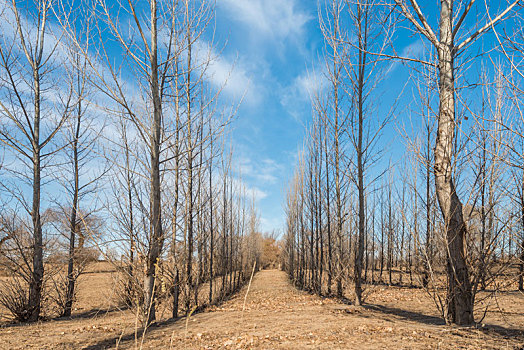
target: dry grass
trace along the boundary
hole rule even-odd
[[[138,339],[143,332],[136,327],[136,316],[131,310],[119,310],[116,305],[110,268],[99,263],[81,277],[80,290],[76,307],[70,319],[58,319],[24,325],[4,325],[0,330],[0,349],[96,349],[115,348],[118,341],[118,349],[136,349],[143,342],[143,349],[249,349],[253,348],[268,349],[276,348],[291,349],[350,349],[354,348],[381,349],[389,347],[411,349],[517,349],[524,344],[524,295],[516,292],[503,292],[497,298],[500,308],[506,312],[489,312],[484,322],[485,326],[477,328],[454,328],[443,325],[431,300],[423,290],[398,287],[378,286],[368,287],[367,306],[358,308],[332,299],[322,298],[294,289],[288,281],[284,273],[276,270],[265,270],[255,275],[242,313],[246,288],[221,306],[211,307],[187,320],[183,318],[176,321],[161,319],[157,326],[151,328],[144,339]]]

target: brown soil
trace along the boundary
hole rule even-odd
[[[128,311],[100,312],[96,314],[78,310],[72,319],[47,321],[35,324],[0,327],[0,349],[103,349],[108,348],[131,349],[275,349],[455,349],[520,349],[524,344],[524,295],[513,292],[498,297],[499,305],[506,313],[490,313],[486,318],[484,327],[474,328],[446,327],[437,316],[431,300],[422,290],[391,287],[378,287],[368,288],[369,296],[365,307],[355,307],[333,299],[321,298],[295,289],[289,282],[284,272],[276,270],[263,270],[255,276],[248,295],[244,313],[242,312],[246,287],[230,300],[218,307],[209,308],[204,312],[191,316],[188,322],[185,318],[175,321],[162,321],[149,329],[145,338],[141,329],[136,327],[134,315]],[[94,288],[88,296],[101,307],[111,288]]]

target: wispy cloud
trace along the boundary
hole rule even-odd
[[[421,58],[426,50],[425,46],[422,40],[418,39],[403,48],[400,54],[401,57],[412,58],[414,59]],[[389,66],[386,71],[386,75],[392,73],[399,65],[402,62],[398,60],[394,60]]]
[[[261,216],[260,219],[260,227],[262,232],[266,232],[269,233],[275,231],[276,231],[280,233],[283,232],[278,229],[284,229],[285,219],[284,217],[285,216],[281,215],[277,217],[269,217]]]
[[[234,187],[240,190],[245,199],[249,202],[253,199],[256,201],[260,201],[268,196],[268,193],[257,186],[251,185],[247,183],[244,179],[237,178],[233,178],[233,183]],[[220,183],[223,179],[219,179]]]
[[[302,123],[304,118],[310,115],[310,100],[322,92],[326,85],[324,81],[324,77],[320,72],[314,71],[311,72],[306,70],[300,75],[295,78],[290,85],[284,88],[281,94],[280,102],[289,114],[291,114],[296,121]]]
[[[295,35],[299,35],[303,33],[304,25],[313,18],[308,14],[298,9],[295,0],[253,0],[249,1],[243,0],[223,0],[218,3],[228,10],[233,18],[246,24],[251,28],[265,35],[270,36],[274,39],[279,38],[284,39]]]
[[[246,196],[248,200],[252,198],[256,199],[254,200],[257,201],[258,201],[267,197],[268,195],[266,192],[256,187],[254,187],[246,186]]]
[[[262,185],[272,185],[277,183],[279,173],[282,169],[282,166],[272,159],[266,158],[259,162],[254,162],[249,158],[240,158],[240,170],[242,177],[243,177],[249,180],[252,180]]]
[[[205,66],[206,72],[206,76],[209,82],[229,97],[237,101],[243,98],[243,102],[250,105],[254,105],[260,102],[260,95],[253,92],[260,89],[255,88],[259,85],[253,80],[254,74],[250,69],[250,67],[237,57],[232,59],[228,56],[217,54],[216,49],[207,41],[199,40],[196,46],[197,59],[202,66]]]

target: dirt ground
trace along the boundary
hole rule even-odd
[[[134,315],[131,311],[115,310],[109,302],[112,293],[111,282],[106,273],[92,273],[83,283],[100,283],[87,294],[79,296],[79,305],[97,305],[91,309],[77,309],[71,319],[53,320],[27,325],[6,325],[0,328],[0,349],[189,349],[385,349],[521,349],[524,345],[524,295],[515,292],[501,295],[496,299],[504,313],[488,313],[481,328],[461,328],[445,326],[437,315],[431,300],[422,290],[395,287],[377,286],[368,289],[367,306],[355,307],[336,300],[310,295],[291,286],[284,272],[276,270],[264,270],[255,275],[242,313],[247,287],[222,305],[191,316],[189,320],[182,318],[176,321],[163,320],[149,330],[143,338],[143,332],[136,324]]]

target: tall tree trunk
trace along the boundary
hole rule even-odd
[[[175,85],[175,112],[176,116],[175,127],[175,139],[174,156],[175,166],[174,173],[175,177],[174,182],[174,198],[172,220],[172,238],[171,251],[173,267],[172,268],[173,274],[176,271],[177,276],[173,275],[173,286],[171,286],[171,290],[173,297],[172,314],[172,318],[178,318],[179,300],[179,292],[180,288],[179,283],[179,269],[177,263],[176,249],[177,245],[176,239],[178,226],[178,207],[180,192],[180,112],[180,98],[178,93],[179,89],[178,77],[179,71],[178,59],[175,63],[175,77],[174,81]]]
[[[44,272],[43,257],[43,248],[42,229],[40,212],[41,176],[41,164],[40,125],[40,76],[35,64],[33,67],[33,74],[35,94],[34,99],[35,114],[34,115],[34,137],[32,141],[33,155],[33,199],[31,216],[33,225],[33,269],[30,281],[29,292],[29,310],[28,321],[37,321],[40,315],[42,292],[42,288]]]
[[[79,226],[77,223],[78,199],[79,191],[79,170],[78,147],[82,114],[82,105],[80,100],[79,103],[77,113],[75,133],[72,144],[73,154],[73,172],[74,182],[72,206],[70,215],[69,226],[70,231],[69,244],[68,260],[67,283],[65,307],[63,311],[62,316],[66,317],[70,316],[73,302],[75,284],[74,269],[75,247],[75,240],[76,234],[79,230]]]
[[[371,247],[371,284],[375,283],[374,275],[375,267],[375,233],[374,235],[375,229],[375,212],[376,198],[374,194],[373,199],[372,213],[371,234],[371,238],[372,242]]]
[[[385,237],[385,226],[384,201],[383,188],[381,191],[381,203],[380,207],[381,217],[381,239],[380,243],[381,247],[380,256],[380,263],[379,282],[381,283],[383,282],[382,275],[383,277],[384,261]]]
[[[357,103],[358,119],[358,135],[356,151],[357,155],[357,170],[358,204],[358,230],[355,259],[354,287],[355,299],[355,305],[361,305],[362,301],[362,289],[361,285],[364,249],[365,225],[365,209],[364,176],[364,159],[363,138],[364,116],[364,89],[365,71],[367,58],[366,54],[367,46],[367,13],[368,9],[363,9],[361,3],[358,3],[357,8],[358,36],[358,84],[357,89],[358,99]]]
[[[326,210],[327,222],[327,235],[328,243],[327,241],[328,249],[328,277],[327,294],[331,295],[332,276],[333,272],[332,253],[332,240],[331,223],[331,219],[330,194],[331,190],[329,178],[330,169],[329,166],[329,150],[327,142],[328,136],[327,132],[328,126],[327,121],[324,129],[325,135],[324,139],[325,157],[326,184],[326,201],[327,206]]]
[[[317,209],[318,214],[317,235],[317,239],[319,243],[317,241],[317,255],[319,263],[318,262],[317,266],[319,273],[317,284],[318,292],[320,294],[322,294],[322,284],[324,256],[323,238],[322,229],[322,164],[322,124],[319,119],[319,142],[317,146],[318,154],[319,159],[317,165],[318,169],[317,176],[318,200]],[[320,254],[318,253],[320,248]]]
[[[233,235],[234,231],[233,222],[233,211],[234,207],[233,196],[233,179],[231,179],[230,184],[230,200],[229,223],[230,228],[229,233],[229,268],[228,266],[229,274],[229,281],[228,294],[232,293],[232,287],[233,259],[234,255],[233,246]]]
[[[144,306],[147,317],[147,324],[151,323],[156,319],[155,308],[155,296],[154,294],[156,271],[157,266],[161,252],[163,235],[162,234],[161,211],[160,161],[160,147],[161,115],[162,113],[159,87],[157,55],[157,4],[156,0],[151,0],[150,4],[151,10],[151,45],[150,62],[151,76],[150,85],[153,107],[153,120],[150,141],[151,152],[150,156],[151,160],[151,221],[152,231],[150,237],[150,244],[147,261],[146,272],[144,279],[145,302]]]
[[[481,211],[480,215],[481,223],[481,232],[480,253],[479,251],[480,259],[480,266],[479,270],[480,278],[481,290],[484,290],[486,286],[485,283],[485,277],[484,268],[485,256],[486,234],[487,215],[486,210],[486,180],[487,182],[486,173],[486,147],[485,136],[482,132],[483,142],[481,153],[480,176],[481,181],[480,185],[481,205]]]
[[[211,122],[209,126],[210,130],[210,153],[209,176],[209,194],[210,226],[210,242],[209,265],[209,304],[211,304],[213,299],[213,282],[214,274],[213,269],[214,247],[214,220],[213,212],[214,208],[213,203],[213,184],[212,180],[213,168],[213,136],[211,133]]]
[[[422,279],[422,284],[425,289],[428,286],[430,274],[430,270],[432,262],[433,249],[431,239],[431,205],[430,182],[431,167],[430,160],[430,142],[431,134],[430,136],[429,115],[428,118],[426,148],[427,155],[425,167],[426,193],[426,235],[425,248],[426,254],[424,258],[424,269]]]
[[[198,178],[197,191],[197,219],[198,217],[197,226],[197,274],[194,286],[194,299],[195,307],[198,307],[198,297],[200,285],[203,275],[203,235],[205,228],[203,221],[202,201],[202,187],[204,176],[202,172],[203,168],[203,146],[204,142],[203,129],[204,123],[203,119],[204,113],[203,106],[201,106],[200,113],[200,123],[197,138],[198,142],[200,143],[199,148]]]
[[[387,264],[389,281],[389,285],[393,285],[392,278],[393,253],[393,227],[392,208],[392,204],[391,191],[392,193],[391,185],[391,181],[389,185],[388,196],[388,242],[387,253],[388,255],[387,260]]]
[[[519,270],[518,287],[519,291],[524,291],[524,233],[521,233],[521,240],[522,238],[521,245],[520,259]],[[521,187],[521,199],[520,197],[521,204],[520,202],[521,208],[521,232],[524,232],[524,169],[523,171],[523,175]]]
[[[187,246],[186,257],[186,270],[185,274],[186,280],[186,292],[185,296],[186,308],[186,314],[190,312],[190,296],[193,282],[192,277],[193,237],[193,150],[191,128],[191,107],[190,84],[190,70],[188,72],[186,87],[188,115],[187,132],[188,143],[187,156],[187,181],[186,206],[185,221]],[[191,60],[191,45],[188,48],[188,60]]]
[[[464,325],[473,324],[473,299],[468,267],[465,259],[466,255],[465,246],[466,229],[462,209],[462,204],[456,192],[452,176],[452,161],[455,132],[455,100],[453,46],[452,21],[453,17],[451,0],[442,0],[441,5],[440,32],[440,44],[438,48],[440,100],[438,126],[435,149],[435,177],[436,193],[444,220],[446,232],[447,252],[448,293],[447,297],[448,303],[447,318],[448,322]]]
[[[124,170],[125,174],[125,181],[127,200],[127,211],[126,215],[129,217],[128,222],[129,252],[129,260],[127,268],[127,280],[125,290],[125,302],[130,306],[134,300],[134,296],[133,294],[135,286],[134,275],[134,258],[135,246],[134,223],[133,186],[133,181],[130,157],[130,149],[127,137],[127,130],[124,122],[122,125],[122,134],[124,145],[125,166]]]

